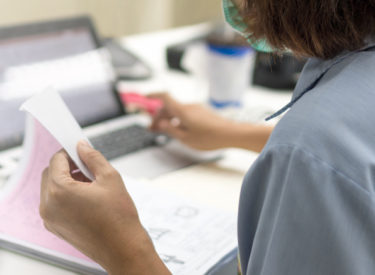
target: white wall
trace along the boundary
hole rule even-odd
[[[107,36],[120,36],[131,33],[144,32],[200,22],[219,18],[221,14],[220,7],[221,0],[0,0],[0,26],[5,25],[76,15],[81,14],[91,14],[94,18],[101,33]]]

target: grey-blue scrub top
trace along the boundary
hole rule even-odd
[[[358,51],[343,53],[331,60],[310,59],[304,69],[293,95],[292,102],[281,111],[291,108],[277,125],[264,149],[245,177],[240,198],[238,232],[240,261],[243,274],[252,275],[306,275],[350,275],[375,274],[375,82],[375,42],[369,42],[366,47]]]

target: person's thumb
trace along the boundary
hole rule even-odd
[[[98,151],[93,148],[92,147],[87,141],[83,140],[79,141],[79,142],[77,147],[79,156],[83,162],[87,167],[94,175],[95,177],[100,176],[103,171],[106,171],[112,167],[102,154]]]

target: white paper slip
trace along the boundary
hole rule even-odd
[[[89,141],[83,133],[81,128],[66,105],[57,91],[51,87],[42,92],[35,95],[29,99],[21,106],[20,110],[25,111],[32,115],[37,120],[50,132],[66,151],[71,158],[84,175],[91,180],[95,179],[91,172],[87,168],[80,159],[77,150],[77,143],[81,140]]]

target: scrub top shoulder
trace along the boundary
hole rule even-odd
[[[375,178],[375,109],[375,53],[372,42],[358,52],[346,52],[334,59],[326,61],[312,59],[306,64],[294,93],[290,111],[284,116],[276,127],[263,151],[246,176],[243,185],[240,200],[238,230],[240,259],[243,274],[252,274],[375,274],[375,206],[374,190]]]

